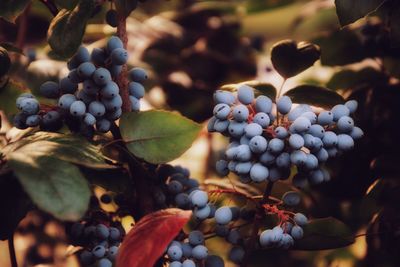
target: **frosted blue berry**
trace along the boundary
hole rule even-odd
[[[265,152],[267,148],[267,140],[262,136],[256,136],[252,138],[249,143],[250,150],[254,153],[259,154]]]
[[[269,116],[266,113],[260,112],[256,114],[253,119],[253,123],[259,124],[264,129],[268,127],[271,121]]]
[[[40,89],[40,94],[48,98],[58,98],[60,93],[60,88],[58,83],[51,81],[47,81],[40,86],[39,91]]]
[[[259,163],[257,163],[253,165],[250,171],[250,177],[252,181],[257,182],[261,182],[265,181],[268,177],[269,176],[269,172],[268,168]]]
[[[350,113],[353,113],[357,110],[358,106],[358,102],[355,100],[350,100],[346,102],[345,105],[348,109],[349,109]]]
[[[338,120],[337,125],[339,131],[345,133],[351,132],[354,127],[354,123],[353,119],[347,116],[343,116]]]
[[[348,116],[350,113],[350,111],[345,105],[339,104],[335,106],[334,106],[331,111],[333,115],[333,119],[334,121],[338,121],[341,117],[346,116]]]
[[[138,99],[140,99],[144,97],[145,93],[145,89],[143,85],[137,82],[130,82],[128,87],[130,95],[136,97]]]
[[[273,104],[271,99],[269,97],[262,95],[261,95],[256,98],[255,107],[256,111],[258,112],[267,113],[271,113]]]
[[[324,126],[332,124],[333,122],[334,115],[333,114],[331,111],[322,111],[318,116],[317,123],[323,126]]]
[[[121,48],[117,48],[112,51],[111,56],[112,63],[116,65],[123,65],[127,63],[128,57],[128,53],[125,49]]]
[[[296,205],[300,204],[301,198],[299,193],[294,191],[288,191],[282,196],[282,200],[285,205],[292,206],[298,206]]]
[[[242,104],[247,105],[251,104],[253,102],[254,98],[254,89],[251,87],[247,85],[240,85],[238,89],[238,99]]]
[[[206,258],[208,255],[208,250],[205,246],[201,245],[198,245],[194,247],[192,251],[192,257],[198,260],[202,260]]]
[[[277,106],[278,112],[282,114],[286,114],[290,112],[292,105],[292,103],[291,99],[287,96],[281,96],[277,101]]]
[[[236,99],[234,95],[230,92],[222,90],[217,90],[214,94],[214,100],[217,104],[222,103],[230,105],[230,106],[234,104]]]
[[[227,224],[231,221],[233,216],[232,212],[230,208],[226,206],[224,206],[219,208],[218,208],[215,213],[215,219],[218,224],[222,224],[223,225]]]
[[[222,103],[218,104],[214,107],[213,113],[215,117],[221,120],[226,120],[228,117],[231,111],[231,109],[229,105]]]
[[[243,105],[238,105],[233,108],[233,112],[232,112],[234,119],[238,122],[243,122],[247,120],[249,115],[249,111],[247,107]]]
[[[300,226],[296,225],[291,229],[290,234],[293,238],[297,240],[302,238],[304,233],[303,229]]]
[[[129,77],[131,81],[137,82],[141,83],[148,79],[148,76],[145,70],[141,68],[137,67],[135,67],[129,71]]]

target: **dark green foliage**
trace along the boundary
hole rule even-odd
[[[271,59],[273,64],[275,68],[281,76],[287,79],[296,75],[310,67],[320,58],[320,48],[314,44],[303,42],[298,43],[294,41],[290,40],[286,40],[278,43],[274,45],[271,51]]]

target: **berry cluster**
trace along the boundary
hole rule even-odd
[[[71,243],[85,248],[81,251],[80,250],[79,258],[81,262],[85,267],[97,263],[97,267],[111,267],[117,255],[119,246],[123,237],[123,231],[116,227],[109,227],[103,224],[74,223],[70,230]]]
[[[158,170],[158,174],[165,183],[165,188],[162,200],[169,205],[183,209],[191,209],[193,212],[193,220],[197,226],[187,234],[182,232],[168,247],[166,251],[167,260],[170,262],[170,266],[181,267],[190,267],[201,266],[203,262],[207,267],[220,267],[224,266],[224,262],[219,256],[213,255],[209,255],[205,242],[208,237],[218,236],[223,238],[234,246],[229,253],[229,258],[234,262],[239,263],[243,260],[245,252],[242,246],[244,243],[244,237],[240,231],[242,226],[252,221],[255,215],[255,209],[245,206],[241,208],[236,206],[222,206],[217,208],[214,201],[210,200],[209,196],[213,197],[222,193],[236,193],[222,190],[217,190],[206,192],[199,188],[199,184],[196,180],[190,177],[190,172],[185,168],[178,166],[162,165]],[[202,229],[203,223],[207,220],[210,222],[215,223],[213,228],[206,231]]]
[[[14,118],[14,125],[18,128],[23,129],[29,127],[40,126],[44,130],[57,130],[61,127],[63,119],[71,130],[86,133],[97,131],[104,133],[109,131],[112,123],[122,115],[122,99],[119,93],[119,87],[115,81],[122,70],[123,65],[127,63],[128,53],[123,47],[122,41],[117,37],[113,36],[108,40],[107,47],[103,49],[96,48],[90,53],[85,47],[80,47],[77,52],[68,62],[69,74],[58,83],[51,81],[47,81],[40,86],[40,94],[51,99],[58,99],[58,107],[41,106],[37,100],[30,94],[23,94],[17,100],[17,107],[22,111]],[[130,82],[128,86],[132,111],[140,111],[140,99],[144,97],[145,91],[142,82],[148,78],[146,72],[140,68],[133,68],[129,73]]]
[[[216,170],[221,176],[225,176],[232,172],[237,173],[242,183],[284,180],[289,178],[291,167],[296,165],[298,172],[293,182],[296,186],[303,187],[308,180],[312,184],[317,184],[330,179],[329,173],[322,166],[328,159],[353,148],[354,140],[362,137],[363,131],[354,125],[354,121],[350,116],[357,108],[357,102],[353,100],[334,106],[331,110],[316,112],[311,106],[304,104],[293,107],[291,99],[287,96],[280,97],[275,104],[268,96],[261,95],[255,98],[254,89],[246,85],[242,85],[238,88],[237,97],[231,92],[220,90],[215,93],[214,97],[217,104],[214,109],[214,117],[209,121],[208,128],[209,132],[218,132],[230,137],[230,143],[225,153],[225,158],[218,161],[216,165]]]

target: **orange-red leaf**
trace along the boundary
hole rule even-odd
[[[166,209],[149,214],[141,219],[127,235],[123,241],[118,253],[117,262],[117,267],[153,267],[155,263],[164,252],[167,246],[180,231],[189,220],[191,216],[192,212],[178,209]]]

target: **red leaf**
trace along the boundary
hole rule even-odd
[[[127,235],[122,243],[118,253],[116,265],[118,267],[153,267],[155,263],[164,252],[167,246],[180,231],[189,220],[191,216],[192,212],[178,209],[166,209],[149,214],[141,219]]]

